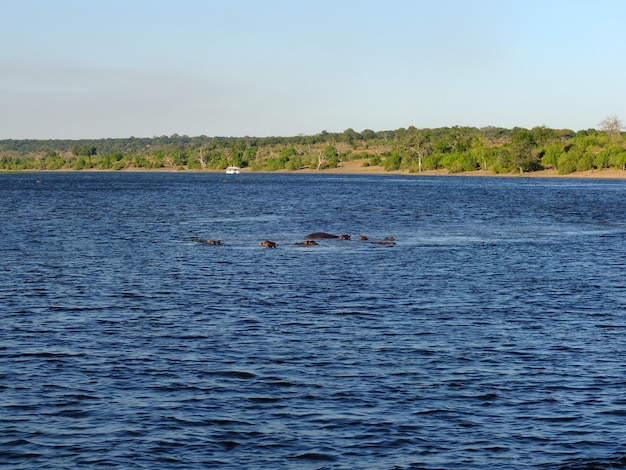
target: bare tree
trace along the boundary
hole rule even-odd
[[[323,151],[322,150],[318,150],[318,161],[317,170],[319,171],[322,165],[325,163],[326,159]]]
[[[206,165],[207,163],[205,159],[208,153],[208,149],[205,147],[204,147],[200,149],[199,156],[199,160],[201,167],[203,170],[206,169]]]
[[[621,119],[616,115],[612,115],[601,121],[599,125],[600,129],[610,135],[619,135],[624,127]]]

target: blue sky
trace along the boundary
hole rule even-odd
[[[219,136],[283,136],[370,129],[378,131],[413,126],[420,128],[451,126],[551,127],[577,130],[591,128],[611,114],[626,119],[626,1],[617,0],[223,0],[0,0],[0,138],[68,138],[147,137],[173,134]]]

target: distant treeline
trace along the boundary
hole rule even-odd
[[[405,169],[411,172],[445,169],[452,173],[480,170],[496,173],[529,172],[553,167],[560,174],[607,168],[626,169],[626,136],[622,133],[621,120],[617,125],[575,132],[567,129],[552,129],[542,126],[529,129],[516,127],[512,129],[493,127],[480,128],[455,126],[430,129],[405,128],[389,131],[356,131],[348,129],[341,133],[322,132],[316,135],[287,137],[192,137],[175,135],[147,138],[129,138],[82,140],[0,140],[0,170],[109,170],[142,169],[219,170],[231,165],[265,171],[333,168],[348,160],[360,160],[364,166],[378,166],[388,171]]]

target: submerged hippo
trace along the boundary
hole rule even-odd
[[[336,235],[323,232],[317,232],[306,235],[305,238],[310,239],[331,239],[350,240],[351,236],[347,234],[344,234]]]
[[[323,232],[317,232],[306,235],[305,238],[310,239],[326,239],[339,238],[339,236]]]
[[[264,240],[259,243],[259,245],[268,248],[275,248],[279,245],[278,244],[272,241],[268,240]]]
[[[388,236],[390,237],[384,237],[383,240],[376,242],[371,242],[376,244],[385,245],[394,246],[396,242],[394,237]]]
[[[198,237],[193,237],[193,241],[200,243],[206,243],[209,245],[222,245],[222,244],[221,240],[214,240],[210,239],[208,240]]]
[[[315,246],[319,244],[313,240],[305,240],[307,241],[300,242],[296,242],[295,245],[300,246]]]

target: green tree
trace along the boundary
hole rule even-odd
[[[542,165],[547,167],[551,167],[556,168],[559,157],[564,153],[565,146],[562,142],[556,141],[557,142],[552,142],[546,146],[544,153],[541,160]]]
[[[533,128],[529,131],[533,144],[537,146],[541,146],[545,144],[550,141],[554,140],[556,136],[556,131],[550,129],[545,126],[538,126]]]
[[[537,144],[534,133],[525,129],[519,129],[514,135],[510,147],[513,166],[521,173],[528,171],[535,171],[541,168],[538,153],[533,150]]]
[[[342,134],[342,141],[348,143],[351,147],[356,147],[356,142],[361,139],[361,135],[356,132],[351,128],[345,130]]]
[[[402,158],[398,150],[394,150],[385,158],[384,163],[384,169],[387,171],[392,171],[399,170],[402,162]]]
[[[613,157],[620,154],[620,153],[624,152],[624,148],[618,145],[614,144],[603,148],[595,157],[594,162],[594,166],[601,169],[604,168],[608,168],[612,166]]]
[[[424,158],[428,157],[433,152],[433,147],[430,136],[424,131],[413,128],[407,132],[401,143],[401,147],[408,153],[410,160],[417,159],[417,171],[422,172],[424,168]]]
[[[609,162],[610,166],[616,168],[623,170],[626,170],[626,150],[622,150],[621,152],[611,155]]]

